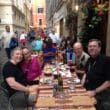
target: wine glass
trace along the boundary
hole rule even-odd
[[[68,60],[67,64],[68,62],[68,66],[73,66],[73,64],[72,60]]]
[[[71,66],[70,69],[70,71],[71,73],[75,72],[75,67]]]

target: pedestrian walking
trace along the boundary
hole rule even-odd
[[[20,42],[24,47],[26,43],[26,35],[23,30],[22,33],[20,36]]]
[[[10,58],[10,51],[11,53],[10,43],[12,38],[15,38],[15,36],[14,32],[10,31],[10,26],[8,25],[5,26],[5,30],[1,35],[1,39],[0,37],[2,44],[3,42],[3,47],[4,47],[8,58]]]

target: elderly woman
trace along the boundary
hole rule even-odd
[[[37,84],[38,82],[39,81],[34,79],[38,78],[41,74],[42,73],[41,68],[39,62],[36,56],[31,56],[31,52],[30,51],[27,47],[23,47],[22,50],[23,55],[23,59],[20,65],[21,65],[21,67],[28,82],[28,84],[33,85],[33,84]]]
[[[23,74],[21,69],[20,68],[19,64],[22,60],[22,50],[20,48],[16,48],[12,50],[11,55],[11,59],[7,62],[6,63],[3,68],[4,84],[7,90],[8,90],[9,96],[13,95],[16,91],[21,91],[29,93],[33,91],[36,91],[37,87],[36,86],[32,87],[33,86],[27,86],[27,81]]]

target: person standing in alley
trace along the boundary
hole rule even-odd
[[[15,37],[14,33],[10,31],[10,26],[8,25],[5,26],[5,31],[1,34],[1,38],[0,39],[2,40],[3,46],[4,47],[8,58],[10,58],[10,51],[11,53],[10,45],[11,39]]]
[[[57,33],[56,34],[55,29],[52,29],[50,34],[49,35],[49,36],[52,40],[54,46],[56,47],[59,41],[59,37]]]
[[[24,47],[26,43],[26,35],[24,31],[23,31],[20,36],[20,42]]]

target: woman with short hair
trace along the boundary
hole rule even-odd
[[[4,84],[7,90],[8,90],[9,96],[13,95],[16,91],[22,91],[28,93],[33,92],[35,91],[36,93],[37,88],[36,86],[32,87],[33,86],[28,86],[27,81],[27,80],[24,75],[19,65],[19,64],[22,60],[23,57],[21,48],[20,48],[16,47],[18,48],[13,49],[11,53],[11,59],[7,62],[5,64],[3,68]]]

